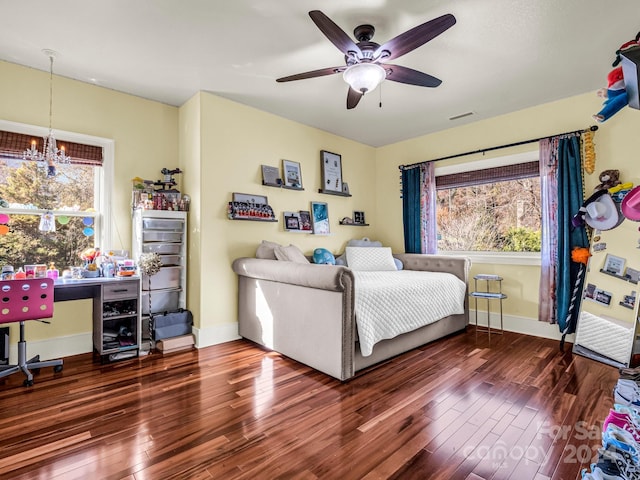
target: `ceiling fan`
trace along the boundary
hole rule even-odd
[[[401,34],[381,45],[371,41],[376,29],[368,24],[357,26],[354,31],[354,35],[358,42],[356,43],[336,24],[320,10],[309,11],[310,17],[321,31],[345,56],[345,65],[320,69],[279,78],[276,82],[285,82],[342,73],[346,82],[350,85],[347,96],[347,109],[354,109],[364,94],[373,90],[385,79],[401,83],[426,87],[436,87],[441,84],[441,80],[425,73],[402,66],[385,63],[403,55],[423,45],[448,29],[456,23],[455,17],[448,13],[415,27]]]

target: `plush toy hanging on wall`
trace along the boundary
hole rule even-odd
[[[630,103],[630,91],[638,90],[630,87],[625,80],[624,72],[629,68],[623,70],[623,66],[619,65],[628,51],[635,49],[640,49],[640,31],[635,39],[624,44],[616,52],[616,58],[612,65],[614,69],[610,71],[607,77],[607,88],[602,88],[598,90],[597,95],[604,99],[603,108],[596,114],[592,116],[594,120],[600,123],[604,122],[613,116]],[[629,81],[637,82],[637,79],[629,79]],[[628,59],[626,63],[632,63]]]

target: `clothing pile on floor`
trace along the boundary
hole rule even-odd
[[[603,424],[602,444],[604,448],[598,449],[598,461],[591,465],[591,471],[582,470],[582,480],[640,480],[640,368],[622,368],[620,372],[620,378],[614,388],[614,407],[609,413]]]

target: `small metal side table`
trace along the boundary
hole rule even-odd
[[[469,294],[475,301],[475,316],[476,340],[478,331],[487,332],[490,340],[492,329],[497,334],[503,334],[503,314],[502,303],[503,299],[507,298],[506,294],[502,293],[502,277],[490,274],[479,274],[474,277],[474,291]],[[478,299],[485,299],[487,302],[487,327],[478,327]],[[500,328],[498,329],[491,327],[491,313],[490,304],[492,300],[499,300]],[[478,290],[478,281],[486,281],[485,291]],[[491,282],[497,282],[497,292],[490,290]]]

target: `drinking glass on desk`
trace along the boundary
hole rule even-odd
[[[72,279],[82,279],[83,277],[83,268],[81,267],[71,267],[72,277]]]

